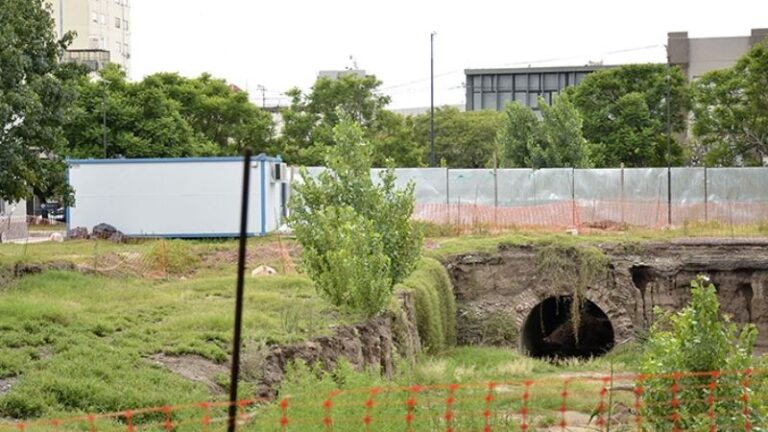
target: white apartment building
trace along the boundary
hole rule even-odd
[[[130,0],[47,0],[52,7],[52,11],[56,26],[56,32],[60,36],[69,31],[73,31],[77,34],[67,53],[67,60],[85,63],[96,69],[102,67],[105,62],[118,63],[126,72],[130,74],[131,54],[131,37]]]

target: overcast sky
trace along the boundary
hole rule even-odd
[[[392,108],[429,106],[429,78],[430,32],[435,31],[436,104],[464,104],[464,68],[582,65],[591,60],[612,64],[634,62],[666,62],[665,41],[668,31],[688,31],[691,37],[748,35],[751,28],[768,27],[768,0],[661,0],[625,1],[574,0],[440,1],[404,0],[369,1],[363,0],[132,0],[132,79],[139,79],[154,72],[175,71],[190,77],[207,71],[249,90],[254,101],[262,100],[257,85],[265,86],[268,106],[287,102],[282,93],[294,86],[308,90],[320,70],[352,67],[351,55],[359,67],[383,80],[382,90],[393,97]]]

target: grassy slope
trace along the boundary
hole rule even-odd
[[[160,282],[141,280],[117,280],[68,272],[48,272],[43,274],[22,278],[0,293],[0,378],[19,376],[18,381],[9,394],[0,399],[0,415],[13,417],[48,416],[82,411],[101,412],[137,407],[205,400],[212,397],[204,386],[192,384],[144,360],[145,356],[157,352],[198,354],[219,362],[226,360],[230,345],[235,276],[215,273],[197,275],[195,279]],[[244,319],[244,339],[252,340],[292,341],[330,332],[329,326],[348,319],[317,298],[309,280],[298,275],[247,280]]]
[[[216,361],[225,360],[229,345],[234,281],[231,265],[212,265],[199,270],[187,280],[155,281],[135,279],[113,279],[62,272],[51,272],[22,279],[0,291],[0,378],[19,377],[11,392],[0,400],[0,417],[54,416],[82,412],[98,412],[210,399],[210,392],[144,360],[147,355],[157,352],[199,354]],[[293,275],[248,280],[245,325],[245,339],[296,340],[327,331],[328,326],[344,318],[319,299],[307,278]],[[435,357],[426,357],[414,368],[404,367],[394,383],[477,382],[558,375],[566,370],[608,370],[606,360],[563,368],[523,358],[508,349],[463,347]],[[458,253],[494,250],[500,244],[624,242],[638,242],[679,237],[685,233],[673,231],[633,231],[627,234],[616,233],[582,236],[536,232],[523,232],[494,236],[471,236],[438,240],[439,247],[426,254],[437,258]],[[150,253],[152,242],[128,245],[79,241],[22,246],[0,244],[0,266],[23,262],[69,261],[86,264],[97,253],[121,252]],[[376,376],[348,373],[342,383],[337,373],[328,386],[392,385]],[[285,392],[305,391],[299,396],[317,401],[319,392],[306,393],[312,379],[300,376],[286,385]],[[234,241],[191,243],[199,254],[234,249]],[[557,403],[557,388],[545,390],[542,410]],[[253,239],[251,247],[275,239]],[[587,410],[595,398],[576,407]]]

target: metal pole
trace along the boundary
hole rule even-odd
[[[450,168],[446,168],[446,197],[447,211],[446,215],[447,219],[447,224],[450,225],[450,208],[451,204],[450,197]]]
[[[243,302],[244,279],[247,239],[248,202],[249,198],[251,161],[252,151],[250,148],[246,148],[244,154],[243,180],[241,204],[241,215],[238,260],[236,294],[235,315],[231,370],[230,387],[228,432],[235,432],[237,420],[237,409],[238,385],[240,360],[242,316]]]
[[[575,190],[575,167],[572,167],[571,178],[571,194],[572,220],[572,224],[575,229],[576,227],[576,213]]]
[[[623,161],[620,166],[620,205],[621,223],[624,224],[625,222],[625,171],[624,173],[625,166]]]
[[[670,96],[671,78],[669,74],[669,68],[668,66],[666,78],[667,84],[666,92],[667,124],[667,169],[668,191],[668,215],[667,222],[668,226],[672,226],[672,202],[671,179],[671,119]]]
[[[102,116],[103,141],[103,145],[104,159],[108,158],[107,148],[108,146],[107,119],[107,81],[103,82],[104,87],[103,91]]]
[[[430,159],[430,165],[433,167],[437,167],[435,149],[434,115],[434,37],[436,33],[433,31],[430,35],[430,107],[430,140],[431,144]]]
[[[707,167],[705,164],[704,169],[704,214],[705,222],[708,222],[708,176]]]

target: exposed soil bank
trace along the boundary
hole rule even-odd
[[[765,294],[768,284],[768,241],[751,239],[739,240],[694,239],[660,243],[606,244],[598,246],[608,259],[606,271],[595,281],[589,284],[584,295],[595,312],[590,314],[595,320],[605,315],[613,335],[612,346],[633,339],[637,333],[648,329],[653,320],[653,307],[675,310],[682,308],[690,300],[690,281],[700,274],[707,274],[718,289],[722,313],[730,315],[734,322],[742,324],[753,323],[759,328],[757,351],[768,351],[768,305]],[[557,342],[562,343],[563,319],[554,315],[562,312],[562,308],[549,305],[542,316],[542,310],[548,298],[567,298],[574,293],[571,281],[554,281],[538,267],[538,248],[533,246],[501,246],[496,253],[468,254],[447,258],[445,263],[453,282],[457,300],[457,328],[459,344],[486,343],[517,346],[527,352],[541,351],[547,337],[562,338]],[[529,318],[548,322],[537,336],[534,326],[524,326]],[[531,349],[532,339],[538,339],[537,348]],[[603,322],[592,329],[606,327]]]

